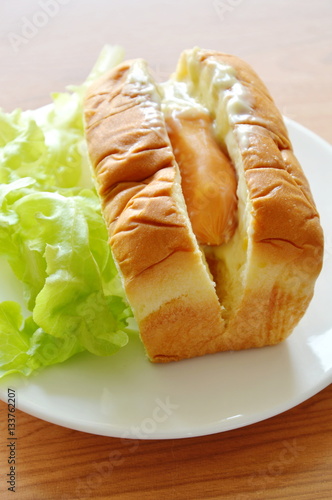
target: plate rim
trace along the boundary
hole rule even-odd
[[[314,385],[307,390],[300,393],[297,397],[287,398],[284,403],[273,406],[267,408],[259,414],[255,413],[249,416],[239,415],[238,418],[229,419],[221,418],[218,423],[205,423],[199,428],[192,427],[190,431],[184,432],[182,428],[176,429],[157,430],[151,434],[147,434],[143,436],[128,433],[128,429],[120,428],[119,424],[110,423],[106,424],[101,422],[93,422],[89,420],[64,417],[61,422],[58,418],[52,418],[47,407],[42,408],[37,404],[33,402],[21,402],[18,396],[17,408],[22,411],[32,416],[56,425],[81,432],[109,437],[134,439],[155,440],[180,439],[204,436],[225,432],[252,425],[274,417],[287,411],[295,407],[311,398],[329,386],[332,382],[332,367]],[[324,148],[332,159],[332,145],[324,139],[311,130],[294,120],[284,116],[285,124],[291,135],[296,131],[314,141],[316,146]],[[6,399],[3,394],[3,389],[8,386],[7,382],[12,382],[13,387],[15,384],[15,379],[18,380],[23,376],[19,375],[11,375],[0,380],[0,399],[6,404]],[[30,382],[28,377],[26,384]],[[17,387],[20,390],[19,383]]]

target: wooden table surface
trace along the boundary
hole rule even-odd
[[[50,91],[62,91],[67,84],[82,82],[104,43],[124,45],[128,57],[146,57],[160,79],[165,79],[174,67],[180,50],[197,45],[237,54],[252,64],[269,88],[283,114],[301,123],[332,143],[332,2],[328,0],[208,0],[179,1],[133,0],[116,1],[96,0],[17,0],[13,2],[3,0],[0,6],[0,106],[7,111],[17,107],[30,108],[48,103]],[[18,452],[17,457],[17,493],[8,492],[5,482],[8,452],[6,446],[7,406],[0,401],[0,499],[17,498],[21,500],[112,499],[124,500],[193,499],[265,500],[288,499],[326,500],[332,497],[332,387],[330,386],[302,404],[280,415],[250,426],[210,436],[175,440],[135,441],[91,435],[57,426],[17,411]]]

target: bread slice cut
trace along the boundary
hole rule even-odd
[[[285,339],[302,317],[313,295],[315,281],[322,267],[323,237],[318,214],[306,178],[294,155],[285,125],[268,91],[254,71],[244,62],[233,56],[196,48],[182,53],[175,73],[165,87],[158,85],[151,75],[145,61],[139,59],[125,62],[106,74],[88,89],[85,104],[86,136],[92,165],[94,169],[113,256],[121,276],[126,294],[138,324],[142,340],[150,361],[164,362],[189,358],[219,351],[243,349],[275,344]],[[165,126],[166,87],[176,89],[180,85],[188,96],[185,107],[205,108],[213,120],[216,140],[235,166],[237,175],[238,226],[230,241],[220,246],[199,246],[190,223],[181,187],[181,177]],[[176,99],[176,107],[182,106],[181,99]]]
[[[161,109],[161,97],[144,61],[136,60],[122,64],[105,76],[89,89],[85,104],[86,135],[91,159],[95,171],[106,224],[109,229],[109,239],[113,255],[121,276],[128,300],[134,313],[147,354],[152,361],[168,361],[201,355],[216,351],[215,343],[222,333],[224,326],[219,302],[210,272],[191,228],[181,188],[180,173],[172,151]]]
[[[231,241],[224,245],[205,249],[217,286],[217,291],[224,308],[225,331],[220,338],[219,350],[240,349],[275,344],[283,340],[290,334],[305,312],[313,295],[315,281],[322,267],[323,247],[323,235],[314,201],[311,194],[308,182],[294,154],[284,122],[267,89],[249,65],[233,56],[197,48],[182,52],[174,78],[175,82],[185,82],[192,98],[208,108],[215,121],[216,140],[226,150],[236,169],[238,180],[238,228]]]

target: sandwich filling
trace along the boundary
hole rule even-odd
[[[320,271],[322,251],[322,233],[307,182],[294,156],[283,120],[266,88],[248,65],[233,56],[212,51],[195,49],[183,52],[174,76],[164,84],[156,84],[144,60],[125,61],[91,87],[85,105],[86,134],[112,250],[122,281],[150,359],[154,361],[171,361],[224,350],[243,349],[278,343],[288,335],[304,312],[312,296],[314,280]]]
[[[193,230],[200,244],[213,245],[220,245],[231,238],[237,225],[237,202],[236,191],[237,181],[234,168],[230,160],[217,144],[213,132],[213,122],[208,112],[192,109],[191,113],[174,110],[170,113],[165,110],[167,129],[175,157],[180,169],[182,180],[182,188]]]
[[[180,169],[182,188],[193,230],[204,255],[217,288],[217,293],[222,305],[224,319],[227,319],[241,299],[243,290],[250,243],[250,236],[247,229],[251,227],[251,205],[245,181],[245,176],[238,169],[243,169],[241,153],[237,144],[241,143],[242,149],[247,143],[246,129],[242,128],[240,135],[235,138],[232,128],[233,124],[246,119],[251,114],[250,99],[244,87],[237,79],[233,68],[215,61],[199,74],[194,59],[180,62],[175,77],[160,85],[163,94],[161,106],[165,119],[174,154]],[[208,96],[218,96],[217,111],[215,107],[216,102]],[[184,76],[184,63],[188,66]],[[212,71],[214,76],[205,74]]]

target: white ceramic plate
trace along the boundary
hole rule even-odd
[[[309,398],[332,382],[332,196],[332,147],[314,134],[291,120],[286,120],[295,150],[309,180],[320,214],[325,233],[326,245],[323,271],[317,282],[315,296],[305,316],[288,340],[277,346],[238,352],[222,353],[165,365],[153,365],[146,360],[142,346],[136,338],[120,352],[111,358],[97,358],[85,352],[60,365],[50,367],[26,380],[21,377],[8,377],[1,382],[0,397],[6,402],[8,387],[15,389],[18,408],[30,414],[56,424],[82,431],[109,436],[151,439],[179,438],[217,433],[254,423],[285,411]],[[0,300],[17,299],[19,294],[9,269],[3,266]]]

